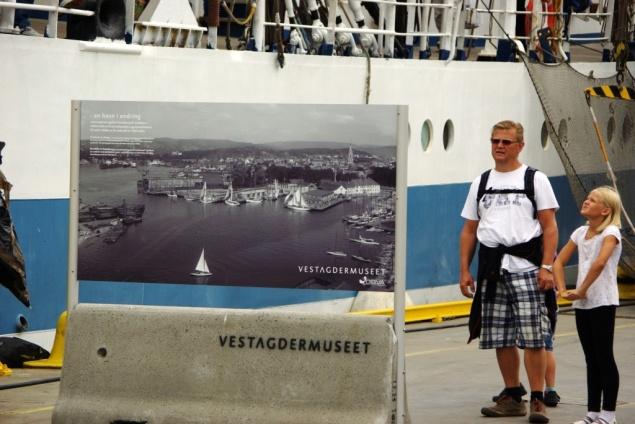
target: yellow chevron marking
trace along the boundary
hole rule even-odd
[[[611,86],[605,86],[607,85],[599,87],[605,97],[614,98],[614,95],[612,91],[611,90]]]
[[[635,100],[635,90],[628,87],[622,87],[606,85],[602,85],[604,86],[590,87],[584,90],[586,94],[593,96],[599,97],[603,97],[615,99],[628,100]],[[619,94],[616,96],[615,91]]]
[[[620,97],[623,99],[633,100],[632,91],[633,90],[630,90],[626,87],[622,87],[620,90]]]

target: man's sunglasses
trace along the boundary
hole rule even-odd
[[[502,145],[507,146],[508,146],[514,143],[518,143],[518,141],[515,141],[507,139],[495,139],[493,138],[490,140],[492,145],[504,144]]]

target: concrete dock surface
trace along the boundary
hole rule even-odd
[[[479,423],[507,424],[528,422],[527,417],[491,418],[480,415],[481,407],[492,405],[491,398],[500,392],[503,386],[493,350],[478,350],[477,340],[467,345],[467,327],[461,326],[432,330],[435,324],[426,324],[420,328],[427,331],[409,332],[406,338],[406,373],[409,408],[413,424],[426,423],[458,424]],[[583,418],[586,412],[586,368],[583,354],[576,330],[574,313],[571,308],[562,308],[558,320],[554,349],[557,359],[556,389],[561,397],[561,402],[556,408],[546,408],[551,423],[572,423]],[[635,424],[635,302],[625,303],[617,309],[614,351],[620,374],[620,385],[616,415],[619,424]],[[447,321],[436,327],[464,324],[466,319]],[[521,368],[521,380],[525,387],[529,387],[525,371]],[[412,331],[415,325],[409,325],[406,331]]]
[[[493,418],[483,417],[480,413],[481,407],[492,404],[491,397],[499,392],[503,385],[496,363],[494,350],[478,350],[477,342],[466,345],[467,336],[466,319],[461,318],[437,324],[431,323],[408,324],[406,331],[406,372],[408,408],[412,424],[463,424],[482,423],[507,424],[528,422],[527,417]],[[559,316],[555,345],[557,360],[557,390],[562,399],[558,406],[547,410],[551,423],[571,423],[584,417],[586,410],[586,375],[584,358],[575,327],[574,312],[569,308],[563,308]],[[620,386],[617,410],[617,419],[620,424],[635,424],[635,302],[625,302],[617,311],[614,350],[620,373]],[[41,424],[50,422],[60,383],[55,382],[0,390],[0,424]],[[13,375],[0,378],[0,388],[31,381],[60,376],[60,370],[24,369],[13,369]],[[527,388],[528,384],[525,373],[521,369],[521,379]]]

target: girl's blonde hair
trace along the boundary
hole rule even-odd
[[[610,225],[614,225],[621,229],[621,200],[619,194],[615,191],[613,187],[607,186],[601,186],[592,190],[591,192],[597,194],[599,198],[611,211],[604,220],[598,227],[597,231],[601,231]]]

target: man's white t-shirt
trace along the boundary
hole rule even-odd
[[[622,249],[621,236],[620,231],[616,226],[612,225],[607,226],[602,232],[587,240],[585,238],[587,231],[589,227],[585,225],[580,227],[573,232],[570,238],[577,245],[579,258],[577,283],[575,287],[579,287],[586,276],[592,264],[599,254],[602,245],[606,237],[613,236],[618,240],[618,244],[614,249],[608,261],[600,274],[589,288],[586,294],[586,299],[575,300],[573,303],[573,308],[586,309],[596,308],[600,306],[619,305],[619,295],[617,283],[617,267]]]
[[[493,248],[500,245],[511,246],[526,242],[542,234],[542,229],[538,220],[534,218],[534,210],[530,199],[523,193],[485,194],[480,201],[477,209],[476,201],[481,175],[472,182],[461,216],[466,219],[479,221],[477,232],[477,240],[486,246]],[[494,169],[491,170],[486,187],[500,190],[509,189],[524,189],[524,179],[527,165],[523,165],[517,169],[509,172],[499,172]],[[544,173],[537,171],[534,177],[534,198],[537,210],[553,209],[558,210],[559,206],[549,180]],[[509,255],[504,255],[501,268],[513,273],[523,272],[536,269],[535,265],[525,259]]]

